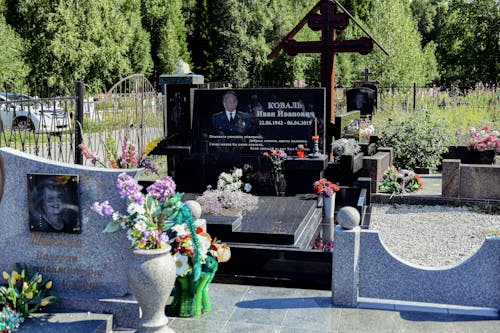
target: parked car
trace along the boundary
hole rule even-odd
[[[44,100],[31,97],[27,95],[16,93],[0,93],[0,119],[4,130],[21,130],[52,133],[60,133],[71,128],[71,120],[68,112],[64,109],[56,108],[55,103],[49,104]]]

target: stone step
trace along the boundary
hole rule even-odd
[[[64,313],[35,313],[25,320],[25,321],[16,332],[23,333],[46,333],[50,332],[65,333],[111,333],[113,325],[113,316],[110,314],[102,314],[86,312],[76,312]]]

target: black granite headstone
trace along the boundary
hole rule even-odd
[[[241,89],[231,90],[197,89],[193,91],[194,101],[192,111],[193,118],[191,155],[182,161],[182,168],[176,171],[178,187],[184,191],[202,192],[208,185],[215,185],[218,175],[235,167],[243,167],[246,163],[253,168],[255,175],[260,184],[256,184],[254,193],[261,195],[272,195],[270,180],[271,165],[267,159],[263,157],[263,153],[272,149],[284,150],[290,156],[296,156],[297,145],[303,145],[306,156],[312,152],[312,136],[319,135],[319,150],[324,154],[325,92],[324,88],[312,88],[310,89]],[[287,183],[291,185],[295,179],[287,179]]]
[[[376,91],[367,87],[356,87],[346,91],[347,109],[349,111],[355,110],[359,110],[362,116],[372,115],[376,105]]]
[[[357,136],[355,138],[359,137],[359,129],[360,115],[360,111],[351,111],[346,113],[335,116],[335,122],[334,127],[333,134],[336,140],[341,138]],[[358,130],[353,133],[353,129],[357,127]],[[346,131],[351,131],[347,136]]]

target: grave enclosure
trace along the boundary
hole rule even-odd
[[[318,243],[331,233],[332,227],[322,219],[322,204],[313,193],[313,182],[324,176],[342,186],[336,197],[336,208],[352,206],[357,208],[362,218],[361,224],[365,227],[369,225],[370,200],[373,183],[391,161],[390,151],[381,151],[375,141],[363,146],[363,152],[355,156],[342,156],[341,163],[333,163],[328,156],[330,152],[325,145],[329,121],[325,106],[325,92],[324,88],[298,89],[202,89],[200,76],[163,75],[160,80],[165,86],[169,110],[173,110],[167,120],[168,137],[155,150],[152,154],[167,154],[169,158],[169,172],[176,182],[178,191],[185,192],[185,199],[194,199],[205,190],[207,185],[214,187],[220,173],[229,171],[235,167],[252,169],[250,180],[254,194],[258,195],[258,208],[254,211],[244,211],[238,216],[206,216],[209,232],[230,245],[233,253],[232,260],[220,266],[215,281],[261,283],[330,289],[332,250],[322,251],[323,243]],[[284,166],[287,183],[285,197],[277,197],[271,182],[271,164],[262,154],[271,149],[283,149],[288,156]],[[334,137],[339,138],[358,134],[361,115],[359,109],[335,116]],[[227,94],[237,95],[236,109],[240,116],[239,127],[230,125],[222,131],[221,121],[225,120],[223,100]],[[313,147],[312,138],[319,135],[319,157],[310,157]],[[296,152],[299,144],[304,146],[305,158],[299,158]],[[354,133],[346,130],[353,123],[357,125]],[[376,161],[370,165],[367,161]]]

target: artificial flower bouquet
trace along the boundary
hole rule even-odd
[[[349,155],[353,156],[360,152],[362,150],[361,149],[358,143],[355,139],[349,138],[351,139],[342,138],[341,139],[335,140],[332,144],[333,151],[334,155],[334,162],[336,163],[340,162],[340,159],[342,155]]]
[[[30,271],[27,266],[17,263],[16,268],[10,274],[4,271],[2,275],[8,284],[4,286],[0,286],[0,306],[1,312],[0,325],[10,321],[11,325],[0,326],[4,331],[9,332],[7,326],[14,328],[20,325],[24,319],[29,317],[32,313],[36,312],[45,307],[56,302],[58,298],[52,288],[54,283],[50,280],[44,279],[41,273],[34,271]]]
[[[195,200],[201,205],[203,215],[230,215],[239,214],[243,209],[250,210],[255,209],[257,204],[257,198],[249,193],[253,187],[249,183],[242,182],[243,171],[239,168],[235,168],[229,173],[223,172],[219,175],[216,189],[212,189],[212,187],[208,186],[206,191]]]
[[[230,248],[225,244],[212,238],[193,218],[187,205],[181,202],[182,194],[176,192],[176,183],[168,176],[156,181],[146,189],[146,194],[142,194],[142,186],[137,183],[134,178],[122,172],[118,177],[117,184],[121,198],[125,198],[127,202],[127,213],[122,213],[115,211],[108,201],[94,203],[90,209],[102,216],[110,216],[111,220],[103,231],[113,233],[122,228],[127,230],[127,236],[131,243],[131,248],[140,249],[157,249],[169,246],[175,260],[177,279],[173,305],[174,313],[183,316],[191,316],[211,310],[206,289],[207,285],[211,282],[218,267],[218,263],[228,261],[231,255]]]
[[[270,151],[268,152],[264,152],[263,155],[266,158],[271,162],[273,170],[272,170],[274,175],[276,175],[281,172],[283,171],[283,164],[286,160],[287,159],[287,155],[285,151],[284,150],[276,149],[270,149]]]
[[[221,244],[212,240],[209,234],[199,225],[194,220],[188,207],[181,200],[183,193],[176,193],[176,185],[172,178],[168,176],[156,181],[146,189],[146,194],[142,193],[143,187],[137,183],[135,179],[129,175],[122,173],[118,176],[117,185],[121,197],[127,200],[127,214],[115,211],[108,201],[94,203],[90,209],[102,216],[110,216],[112,219],[105,228],[104,232],[114,233],[121,228],[127,230],[127,237],[131,242],[131,248],[140,249],[159,249],[170,245],[173,256],[180,257],[176,254],[180,253],[196,261],[190,265],[191,269],[197,262],[203,263],[207,256],[212,256],[221,263],[227,255],[219,257],[218,249]],[[185,274],[187,270],[183,270],[180,275]]]
[[[148,143],[141,153],[137,152],[137,148],[133,144],[129,143],[127,137],[124,138],[121,147],[121,154],[118,153],[115,141],[110,134],[104,143],[105,153],[107,161],[103,162],[95,153],[90,152],[83,142],[78,145],[84,157],[91,162],[93,166],[97,166],[108,167],[108,165],[112,168],[120,169],[143,168],[157,174],[157,169],[152,164],[148,156],[161,140],[161,138],[158,138]]]
[[[419,175],[414,172],[410,170],[399,170],[392,164],[384,173],[381,181],[379,185],[379,192],[385,193],[400,194],[407,192],[413,192],[418,190],[422,188],[423,184]]]
[[[331,197],[335,194],[334,193],[340,190],[340,187],[336,184],[333,183],[329,181],[325,178],[321,178],[320,180],[314,182],[313,185],[315,194],[320,195],[324,197]]]
[[[273,181],[276,195],[280,196],[284,196],[286,188],[286,181],[283,169],[283,165],[287,158],[287,154],[284,150],[276,149],[272,149],[268,152],[264,152],[263,156],[271,161],[272,167],[271,180]]]
[[[6,304],[0,312],[0,333],[10,333],[17,328],[23,323],[24,319],[21,315],[10,307],[9,304]]]
[[[364,119],[360,121],[359,130],[359,137],[360,141],[364,142],[368,142],[369,141],[371,136],[375,134],[375,128],[373,124],[371,124],[369,120],[364,120]]]
[[[478,131],[475,127],[470,127],[467,133],[467,137],[466,146],[474,150],[481,152],[487,150],[493,150],[499,153],[500,151],[500,136],[498,131],[494,130],[490,130],[490,127],[486,125]]]

